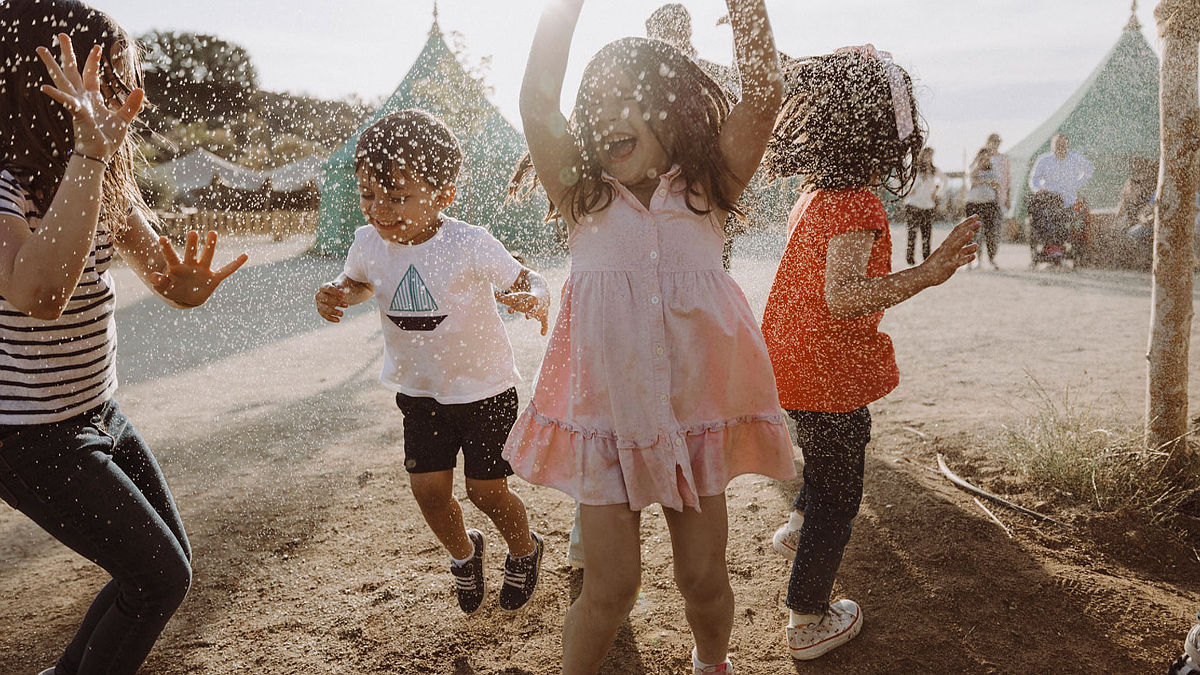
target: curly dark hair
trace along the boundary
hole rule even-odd
[[[355,146],[354,163],[356,172],[366,172],[388,189],[395,189],[395,171],[410,179],[423,180],[439,190],[456,182],[464,157],[457,139],[442,121],[430,113],[416,109],[406,109],[388,114],[371,124],[360,135]]]
[[[0,5],[0,26],[7,26],[0,48],[0,109],[6,112],[0,119],[0,162],[27,178],[27,187],[39,212],[46,213],[65,172],[68,159],[74,144],[72,117],[65,107],[40,91],[40,86],[53,84],[46,68],[36,53],[36,47],[56,45],[55,35],[63,31],[70,36],[77,61],[82,68],[94,43],[102,47],[100,82],[116,95],[125,96],[143,84],[139,46],[118,24],[105,14],[77,0],[4,0]],[[132,130],[110,162],[102,185],[101,220],[119,228],[130,208],[137,207],[148,219],[155,219],[137,187],[133,169],[136,143]],[[126,50],[127,72],[121,74],[112,62],[113,47]]]
[[[905,139],[899,139],[889,80],[883,64],[877,58],[855,51],[848,51],[793,61],[785,66],[784,75],[787,90],[765,158],[768,175],[774,178],[802,175],[801,189],[841,190],[855,188],[883,188],[897,196],[906,195],[914,180],[916,159],[924,144],[925,132],[920,126],[910,77],[901,69],[912,107],[913,130]]]
[[[694,62],[673,46],[658,40],[629,36],[608,44],[593,57],[585,69],[572,114],[568,122],[568,130],[579,151],[580,165],[571,168],[573,182],[567,186],[566,206],[551,203],[547,221],[567,214],[576,221],[609,205],[615,197],[613,190],[602,178],[601,137],[597,130],[602,84],[614,68],[624,70],[633,84],[648,125],[672,162],[680,166],[682,178],[688,186],[687,205],[693,212],[704,215],[717,209],[741,216],[745,214],[737,195],[728,194],[727,181],[734,176],[727,166],[719,144],[720,129],[730,111],[730,103],[723,89]],[[519,163],[509,185],[509,197],[520,199],[528,195],[538,184],[535,170],[527,153]],[[707,198],[707,208],[695,207],[691,197]]]

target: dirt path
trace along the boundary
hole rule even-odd
[[[336,274],[338,262],[297,257],[306,242],[245,239],[254,259],[211,304],[188,314],[165,309],[120,273],[122,404],[154,447],[180,504],[196,554],[195,585],[143,670],[150,673],[556,673],[562,615],[582,581],[563,564],[573,505],[558,492],[517,483],[549,548],[542,586],[529,609],[513,616],[494,608],[494,593],[478,614],[463,618],[454,604],[445,558],[408,495],[398,413],[376,379],[382,356],[374,306],[357,307],[340,326],[323,325],[310,306],[315,284]],[[884,325],[897,344],[903,379],[900,389],[874,406],[875,440],[869,451],[866,495],[836,590],[864,606],[865,628],[854,644],[811,663],[797,666],[781,648],[787,563],[770,550],[770,535],[784,517],[797,485],[744,476],[731,484],[729,561],[738,605],[733,644],[738,673],[933,672],[1160,672],[1176,651],[1200,601],[1200,564],[1187,550],[1134,522],[1110,518],[1097,527],[1062,530],[999,514],[1016,532],[1011,539],[935,471],[936,451],[973,477],[997,470],[978,442],[1030,413],[1033,383],[1102,411],[1115,423],[1135,421],[1142,407],[1149,287],[1145,275],[1110,272],[1028,272],[1024,248],[1005,246],[1000,271],[966,270],[949,283],[889,312]],[[0,509],[0,673],[36,673],[55,660],[104,576],[9,508]],[[669,546],[661,510],[644,512],[644,591],[617,639],[606,673],[685,673],[691,640],[671,578]],[[780,242],[741,242],[734,272],[758,312],[765,300]],[[531,322],[509,322],[522,374],[531,377],[546,342]],[[489,525],[491,589],[500,583],[498,535]],[[487,521],[464,500],[467,518],[475,526]],[[556,286],[566,270],[546,270]]]

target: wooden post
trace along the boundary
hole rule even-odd
[[[1152,312],[1148,353],[1148,380],[1145,435],[1147,447],[1171,452],[1165,471],[1182,477],[1195,472],[1196,464],[1186,441],[1189,429],[1188,410],[1188,357],[1193,309],[1193,230],[1197,186],[1197,151],[1200,144],[1200,106],[1197,89],[1198,62],[1200,46],[1200,0],[1161,0],[1154,13],[1163,48],[1160,84],[1161,162],[1155,206],[1155,235],[1153,269]]]

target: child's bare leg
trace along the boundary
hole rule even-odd
[[[461,507],[453,495],[453,469],[426,473],[409,473],[411,489],[425,520],[434,534],[454,559],[465,560],[473,554],[474,546],[467,536],[463,521]]]
[[[568,675],[592,675],[596,673],[618,630],[635,603],[640,582],[640,513],[629,509],[626,504],[602,506],[581,505],[580,520],[586,569],[581,593],[566,614],[563,632],[563,674]]]
[[[507,542],[510,554],[519,557],[531,554],[535,551],[535,545],[530,532],[525,505],[518,496],[509,489],[506,478],[483,480],[467,478],[466,482],[468,499],[491,519]]]
[[[663,510],[671,535],[676,583],[685,601],[685,613],[693,634],[699,659],[705,663],[718,664],[726,659],[734,612],[734,597],[729,581],[726,560],[727,528],[727,513],[725,495],[699,498],[701,511],[685,508],[681,513],[668,508]]]

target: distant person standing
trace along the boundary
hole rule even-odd
[[[697,51],[692,42],[693,33],[690,13],[682,3],[668,3],[655,10],[645,21],[646,36],[670,44],[692,60],[727,93],[731,102],[735,102],[740,96],[740,85],[739,76],[735,68],[719,64],[699,57]]]
[[[988,136],[985,146],[991,154],[991,160],[994,168],[997,173],[997,202],[999,206],[1001,218],[1008,213],[1011,207],[1011,160],[1008,155],[999,151],[1002,140],[998,133],[993,133]]]
[[[970,187],[965,200],[965,208],[968,216],[977,215],[981,223],[981,227],[977,236],[981,237],[986,246],[989,261],[994,269],[999,269],[995,256],[998,248],[998,232],[1001,216],[999,197],[1000,188],[999,173],[996,168],[991,151],[985,146],[978,151],[970,167]],[[982,264],[982,253],[974,263],[975,268]]]
[[[915,265],[915,248],[918,235],[922,240],[922,261],[930,256],[932,227],[938,201],[938,193],[946,184],[946,177],[933,163],[934,148],[927,146],[922,149],[915,164],[915,179],[911,190],[904,200],[906,216],[907,238],[906,261],[909,266]]]

